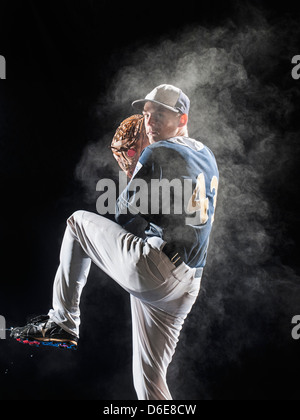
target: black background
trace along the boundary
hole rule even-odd
[[[156,44],[162,37],[176,35],[180,29],[189,25],[217,26],[227,19],[239,26],[242,6],[233,1],[142,2],[80,1],[41,2],[35,1],[8,1],[0,0],[0,54],[5,56],[7,64],[7,80],[0,82],[0,191],[1,195],[0,218],[1,264],[0,313],[6,317],[8,327],[23,324],[29,315],[44,313],[51,305],[52,282],[58,263],[60,245],[67,217],[79,208],[95,211],[95,206],[86,202],[82,186],[76,179],[74,172],[87,142],[94,142],[126,116],[124,109],[117,115],[96,115],[95,108],[100,99],[109,95],[110,81],[119,68],[128,64],[127,52],[138,46]],[[0,340],[0,399],[136,399],[131,377],[131,327],[129,302],[126,293],[93,268],[83,297],[81,338],[79,350],[75,352],[30,348],[8,340]],[[208,356],[191,367],[199,373],[199,383],[189,385],[199,387],[198,399],[298,399],[300,376],[299,343],[290,338],[291,325],[286,324],[287,334],[283,337],[273,334],[271,340],[263,340],[240,356],[238,365],[229,361],[222,363]],[[285,181],[293,185],[286,197],[283,187],[274,185],[266,192],[276,209],[276,219],[286,218],[282,232],[274,232],[274,256],[299,275],[299,200],[298,147],[290,157],[293,161],[291,172]],[[253,2],[271,22],[284,15],[294,17],[300,15],[296,3]],[[265,337],[268,321],[254,316],[246,322],[247,328],[261,330],[261,337]],[[273,84],[280,84],[284,75],[292,69],[291,63],[284,63],[271,74]],[[227,327],[224,319],[211,333],[218,346]],[[292,130],[299,131],[299,108],[297,103],[289,123]],[[300,81],[291,80],[290,85],[299,90]],[[187,386],[181,399],[190,399]],[[97,286],[102,275],[106,287]],[[287,217],[286,209],[287,203],[293,203]],[[297,308],[293,297],[292,315]],[[277,239],[284,236],[285,247]],[[231,343],[223,342],[224,352]],[[284,303],[289,306],[289,296]],[[300,49],[293,54],[300,54]]]

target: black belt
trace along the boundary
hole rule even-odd
[[[165,254],[176,267],[180,266],[184,261],[177,250],[175,245],[171,243],[166,243],[162,250]]]

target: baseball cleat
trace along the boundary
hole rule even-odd
[[[67,332],[54,322],[50,320],[48,315],[42,315],[29,320],[28,323],[23,327],[16,327],[11,330],[11,337],[15,339],[19,342],[33,346],[48,346],[66,349],[76,350],[78,339],[77,337]]]

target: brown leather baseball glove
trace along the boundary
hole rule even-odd
[[[134,115],[124,120],[118,128],[115,134],[110,147],[114,156],[122,170],[126,173],[129,178],[132,178],[135,168],[140,156],[141,152],[149,145],[149,141],[145,131],[144,118],[142,115]]]

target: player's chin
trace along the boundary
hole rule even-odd
[[[159,133],[148,134],[149,143],[152,144],[162,140],[163,139]]]

